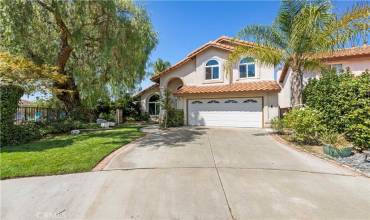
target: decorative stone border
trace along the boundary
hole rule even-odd
[[[311,152],[301,147],[297,146],[297,145],[282,138],[277,134],[270,132],[270,136],[280,143],[290,147],[298,151],[310,154],[324,160],[328,161],[328,162],[341,167],[349,169],[352,171],[357,173],[368,178],[370,178],[370,174],[368,174],[362,171],[352,167],[345,164],[340,163],[327,156],[317,153]]]

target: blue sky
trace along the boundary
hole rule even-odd
[[[169,61],[173,64],[183,58],[189,53],[203,44],[213,40],[223,35],[234,36],[244,27],[249,24],[271,24],[277,15],[280,3],[279,1],[140,1],[139,4],[146,8],[152,21],[155,30],[159,36],[159,43],[151,56],[151,62],[159,58]],[[352,7],[354,1],[333,1],[335,12],[342,13],[347,9]],[[153,83],[148,79],[145,79],[141,84],[141,88],[145,88]]]
[[[185,57],[188,53],[204,44],[217,38],[223,35],[234,36],[244,27],[249,24],[271,24],[277,15],[280,3],[279,1],[139,1],[137,3],[146,9],[150,17],[155,30],[158,34],[159,39],[159,43],[152,53],[150,60],[152,62],[159,58],[169,61],[173,64]],[[352,7],[354,1],[334,1],[334,11],[340,13],[344,12],[347,9]],[[141,88],[146,88],[153,83],[147,78],[141,84]],[[24,98],[34,100],[35,96],[24,97]]]

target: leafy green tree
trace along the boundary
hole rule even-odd
[[[159,58],[152,64],[153,68],[153,73],[154,71],[153,75],[159,74],[160,73],[165,70],[171,66],[170,62],[162,60],[163,59]]]
[[[0,5],[0,28],[1,38],[0,49],[8,51],[12,54],[21,55],[40,65],[48,64],[57,67],[57,72],[66,77],[65,81],[52,83],[53,92],[57,98],[63,102],[68,112],[84,104],[92,107],[100,99],[120,94],[134,87],[145,75],[145,68],[148,57],[157,42],[157,36],[153,29],[146,11],[131,1],[117,0],[91,1],[25,0],[1,0]]]
[[[271,26],[259,25],[250,25],[241,30],[238,35],[238,38],[255,41],[257,46],[252,47],[240,46],[229,57],[229,65],[237,60],[241,56],[250,56],[256,58],[261,64],[271,65],[284,64],[284,70],[292,69],[292,75],[291,82],[292,96],[291,98],[293,107],[302,104],[303,76],[304,71],[316,70],[322,66],[320,62],[318,54],[332,51],[339,48],[349,42],[355,42],[360,36],[369,34],[370,15],[369,4],[357,5],[340,17],[332,12],[332,3],[328,0],[319,1],[291,0],[284,0],[281,5],[278,15],[275,21]]]
[[[33,62],[32,61],[21,56],[17,56],[4,52],[0,52],[0,85],[12,85],[17,86],[22,88],[25,93],[31,93],[35,91],[44,92],[51,92],[47,89],[53,84],[58,82],[63,83],[67,78],[63,75],[57,73],[57,68],[47,65],[38,65]]]

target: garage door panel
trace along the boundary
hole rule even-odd
[[[193,100],[189,101],[188,121],[190,125],[195,125],[214,126],[237,127],[262,127],[262,98],[241,98],[239,99],[232,99],[238,102],[236,103],[225,103],[228,99],[207,99]],[[207,103],[210,101],[216,101],[220,103]],[[251,102],[244,103],[245,100],[249,100]]]

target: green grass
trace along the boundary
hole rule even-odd
[[[111,130],[88,132],[76,136],[68,135],[61,135],[47,138],[25,144],[14,146],[1,147],[0,179],[5,179],[15,177],[35,176],[60,174],[89,171],[100,161],[106,156],[123,145],[124,145],[144,135],[139,131],[139,127],[135,126],[126,126]]]

